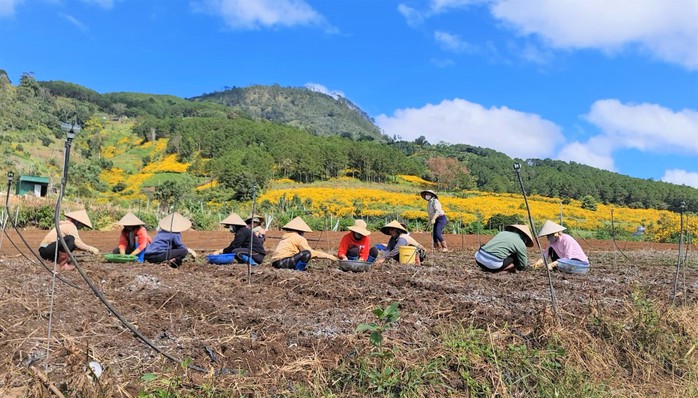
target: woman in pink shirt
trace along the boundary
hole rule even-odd
[[[544,251],[545,258],[549,260],[548,267],[550,269],[557,267],[559,260],[572,266],[581,267],[589,266],[588,258],[577,241],[569,235],[562,233],[566,228],[550,220],[546,220],[537,237],[546,236],[549,243],[548,249]],[[533,267],[542,265],[543,261],[541,258]]]

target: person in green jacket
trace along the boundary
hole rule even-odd
[[[506,226],[504,230],[496,235],[488,242],[481,247],[475,254],[475,260],[478,265],[483,271],[495,273],[505,271],[513,272],[526,269],[528,265],[527,247],[533,247],[533,239],[528,225],[515,224]]]

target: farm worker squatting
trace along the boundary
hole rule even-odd
[[[281,230],[288,231],[282,236],[271,258],[273,268],[292,269],[301,271],[305,270],[309,261],[313,258],[323,258],[337,261],[336,256],[320,251],[313,250],[309,245],[305,237],[303,236],[305,232],[312,232],[312,230],[301,217],[296,217],[283,226]]]
[[[74,212],[64,213],[66,220],[60,221],[59,225],[62,236],[68,248],[71,252],[76,249],[88,251],[94,254],[99,254],[99,250],[83,242],[80,238],[78,230],[87,227],[92,229],[92,225],[89,216],[85,210],[79,210]],[[41,257],[46,260],[56,261],[61,270],[71,270],[75,267],[69,264],[69,255],[58,242],[58,235],[55,227],[49,231],[40,244],[39,253]],[[56,257],[56,249],[59,250]]]
[[[387,246],[379,245],[379,257],[375,262],[376,264],[380,264],[386,260],[384,259],[393,259],[399,262],[399,248],[402,246],[413,246],[417,248],[417,255],[414,262],[419,266],[426,258],[426,249],[411,236],[409,234],[406,228],[395,219],[380,229],[383,234],[391,236]]]
[[[371,263],[374,262],[378,255],[378,248],[369,246],[371,245],[369,235],[372,233],[366,229],[367,225],[364,220],[355,220],[353,225],[349,227],[349,233],[345,234],[342,238],[339,245],[337,257],[340,260],[362,261]]]
[[[188,230],[191,226],[191,221],[176,212],[162,219],[158,224],[159,228],[152,243],[147,246],[144,258],[146,262],[155,263],[168,262],[171,268],[178,268],[182,263],[183,259],[189,254],[196,259],[196,253],[184,245],[181,238],[181,232]]]
[[[575,266],[589,266],[588,258],[579,244],[572,236],[562,233],[566,228],[550,220],[546,220],[539,233],[538,237],[546,236],[549,244],[543,254],[548,261],[548,268],[551,270],[558,266],[558,262]],[[533,268],[539,268],[545,263],[541,257],[533,266]]]
[[[533,239],[528,225],[515,224],[506,226],[504,231],[501,231],[479,249],[475,254],[475,260],[478,265],[483,271],[497,273],[495,272],[522,270],[526,269],[528,265],[527,251],[526,247],[533,247]]]
[[[149,235],[145,227],[145,223],[132,213],[130,211],[117,223],[123,227],[120,234],[117,248],[112,251],[113,254],[130,255],[137,256],[142,252],[144,252],[148,244],[152,242],[152,239]]]
[[[431,226],[432,224],[432,236],[433,246],[437,249],[441,248],[442,252],[448,252],[449,250],[442,234],[442,232],[448,220],[435,192],[431,190],[425,190],[420,192],[421,197],[428,202],[427,206],[427,210]]]
[[[252,242],[252,257],[250,263],[252,265],[257,265],[262,263],[266,254],[262,241],[258,235],[254,233],[251,227],[251,218],[244,222],[237,213],[233,213],[220,223],[228,227],[231,233],[234,233],[234,238],[228,247],[216,251],[212,254],[234,254],[237,261],[241,263],[246,264],[250,259],[250,253],[249,248],[251,238]]]

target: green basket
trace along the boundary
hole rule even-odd
[[[137,256],[130,255],[112,254],[104,254],[105,259],[109,262],[116,263],[123,263],[134,262],[137,260]]]

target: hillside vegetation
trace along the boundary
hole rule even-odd
[[[50,177],[54,187],[59,183],[62,166],[64,132],[60,130],[59,121],[78,121],[83,127],[74,142],[68,196],[92,204],[110,204],[117,207],[181,208],[200,218],[199,227],[215,225],[217,219],[208,212],[249,211],[251,197],[260,197],[266,211],[291,215],[272,189],[282,186],[289,204],[297,196],[302,213],[338,227],[356,217],[366,217],[378,223],[390,217],[401,218],[417,229],[425,211],[415,192],[427,187],[439,190],[452,217],[452,228],[468,232],[498,228],[504,221],[522,219],[525,209],[515,202],[505,203],[496,198],[521,197],[512,163],[522,163],[521,174],[527,191],[546,205],[532,206],[535,218],[558,218],[561,211],[569,226],[589,231],[610,230],[608,222],[614,207],[622,230],[630,232],[639,225],[665,225],[676,232],[655,234],[658,240],[677,239],[678,212],[685,201],[687,212],[698,211],[698,190],[689,187],[630,177],[578,164],[546,159],[514,159],[490,149],[463,145],[430,144],[423,136],[413,142],[397,141],[381,135],[366,115],[347,100],[300,88],[265,87],[235,88],[189,100],[173,96],[136,93],[101,93],[72,83],[59,81],[41,82],[29,74],[23,75],[16,87],[0,69],[0,149],[4,155],[0,170]],[[348,204],[327,194],[305,194],[294,191],[297,183],[329,185],[336,190],[346,185]],[[409,205],[386,208],[396,189],[413,196]],[[377,200],[352,194],[368,188],[387,192]],[[476,205],[466,205],[458,201],[482,198]]]

